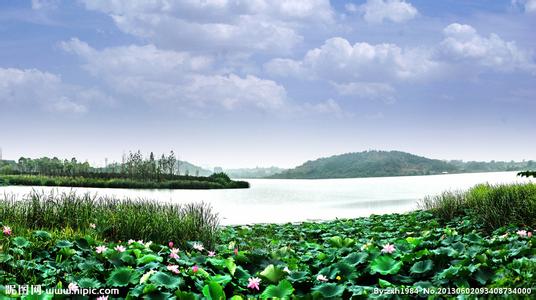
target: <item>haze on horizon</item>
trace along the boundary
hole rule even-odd
[[[99,164],[105,159],[119,161],[122,153],[132,150],[160,153],[173,149],[182,159],[201,166],[220,166],[227,168],[266,166],[293,167],[306,161],[330,155],[367,150],[398,150],[437,159],[490,160],[536,160],[536,33],[536,0],[464,1],[386,0],[334,1],[321,0],[259,1],[152,1],[148,2],[88,0],[71,1],[53,0],[14,1],[0,1],[0,143],[4,158],[55,156],[63,158],[75,157]]]

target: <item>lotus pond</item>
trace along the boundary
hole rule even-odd
[[[39,285],[75,290],[85,288],[118,287],[120,294],[109,298],[188,299],[206,299],[293,298],[297,299],[388,298],[393,295],[380,295],[374,290],[392,288],[454,288],[458,287],[519,288],[536,288],[536,250],[531,228],[503,227],[487,234],[468,217],[457,217],[446,223],[442,223],[427,211],[417,211],[407,214],[375,215],[365,218],[316,223],[225,227],[220,233],[220,240],[212,249],[206,249],[201,243],[190,242],[180,248],[173,242],[163,245],[145,241],[103,242],[90,233],[80,237],[73,233],[69,239],[54,232],[34,231],[19,235],[5,224],[0,253],[0,279],[4,285],[14,284]],[[2,294],[12,297],[22,296],[8,293],[4,286]],[[85,298],[71,295],[72,298]]]

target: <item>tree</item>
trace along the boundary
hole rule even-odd
[[[536,171],[523,171],[525,172],[520,172],[516,175],[523,177],[532,177],[536,178]]]
[[[177,160],[173,151],[172,149],[168,157],[168,161],[169,175],[173,175],[174,173]]]

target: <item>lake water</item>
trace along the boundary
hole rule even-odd
[[[52,187],[28,187],[20,186],[0,187],[0,193],[13,193],[21,195],[27,194],[34,189],[47,192],[53,190],[61,192],[75,190],[79,193],[90,193],[105,196],[153,199],[178,203],[198,202],[202,201],[210,203],[220,215],[223,224],[273,223],[292,222],[311,220],[329,220],[339,218],[350,218],[377,214],[406,212],[417,208],[417,201],[427,195],[434,195],[446,190],[466,189],[478,183],[502,183],[527,182],[535,180],[516,177],[516,172],[498,172],[490,173],[454,174],[423,176],[367,178],[311,180],[257,179],[248,180],[251,185],[251,189],[221,190],[142,190]]]

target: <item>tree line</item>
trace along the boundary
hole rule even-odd
[[[145,180],[177,179],[189,176],[186,171],[181,177],[181,168],[182,162],[178,159],[173,150],[166,154],[162,154],[157,158],[152,151],[148,156],[144,156],[139,150],[134,152],[130,151],[128,154],[124,154],[120,163],[114,162],[110,164],[106,163],[105,167],[95,167],[90,165],[87,161],[81,162],[75,158],[69,159],[64,159],[44,157],[35,159],[22,157],[16,162],[9,163],[5,161],[0,166],[0,173],[5,174],[27,174],[32,175],[84,177],[109,178],[129,178]]]

